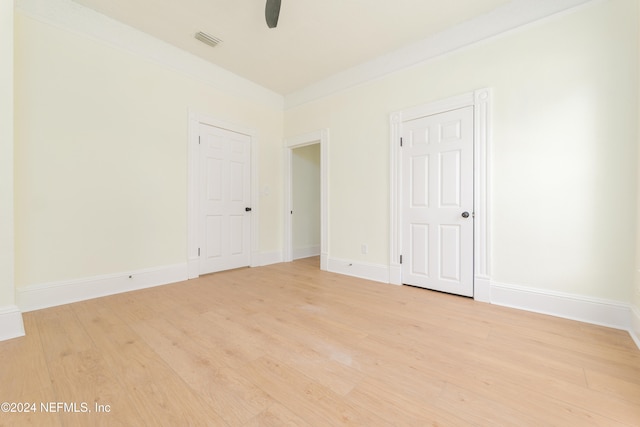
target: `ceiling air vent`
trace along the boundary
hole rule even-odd
[[[203,32],[197,32],[194,37],[200,41],[213,47],[217,46],[218,44],[222,42],[222,40],[210,35]]]

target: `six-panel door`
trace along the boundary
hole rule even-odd
[[[402,172],[402,251],[403,255],[402,276],[403,283],[466,296],[473,296],[473,107],[466,107],[403,123]]]
[[[200,124],[200,251],[200,275],[213,272],[246,266],[250,264],[250,212],[245,209],[251,206],[250,169],[251,154],[250,149],[251,140],[249,136],[208,125]]]

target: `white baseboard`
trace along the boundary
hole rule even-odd
[[[319,256],[321,254],[321,250],[320,246],[311,246],[313,247],[298,248],[294,248],[293,251],[293,259],[299,259],[311,257],[315,256]]]
[[[389,283],[389,279],[390,275],[388,266],[384,265],[376,264],[345,260],[333,258],[329,258],[327,271],[346,275],[384,283]]]
[[[491,282],[491,292],[490,296],[492,304],[500,305],[584,322],[629,331],[631,330],[631,309],[629,305],[620,302],[588,297],[501,283]]]
[[[474,279],[474,300],[481,302],[485,302],[490,303],[491,301],[491,284],[490,279],[485,277],[475,276]]]
[[[190,258],[187,263],[188,265],[187,270],[188,268],[188,279],[192,279],[200,277],[199,276],[200,260],[199,256],[194,258]]]
[[[328,271],[329,269],[329,261],[328,263],[329,258],[328,254],[325,252],[324,252],[320,254],[320,269],[323,271]]]
[[[640,349],[640,308],[636,307],[632,307],[630,315],[631,315],[631,326],[629,330],[631,337],[634,341],[638,348]]]
[[[391,264],[389,268],[389,283],[391,284],[398,285],[402,285],[402,265],[400,264]]]
[[[283,262],[284,259],[282,251],[275,251],[273,252],[261,252],[259,255],[259,259],[258,266],[264,266]]]
[[[187,280],[188,276],[188,264],[175,265],[102,276],[93,277],[70,281],[26,286],[17,289],[17,305],[24,312],[56,306],[124,292],[132,291]]]
[[[267,252],[262,252],[254,251],[251,255],[251,260],[250,267],[257,267],[269,265],[283,262],[283,254],[281,251]],[[190,279],[200,277],[200,258],[196,257],[188,260],[188,278]]]
[[[24,326],[21,312],[17,306],[12,305],[10,306],[0,307],[0,341],[2,341],[24,336],[25,334]]]

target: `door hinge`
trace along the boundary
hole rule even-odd
[[[198,249],[198,256],[200,256],[200,252],[201,250],[199,247]]]
[[[400,147],[403,147],[403,139],[401,136],[400,141]]]
[[[403,257],[404,256],[400,255],[400,264],[403,264]]]
[[[201,136],[199,136],[198,139],[198,143],[201,144]]]

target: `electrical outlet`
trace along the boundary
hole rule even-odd
[[[368,246],[366,244],[362,244],[361,247],[361,253],[364,255],[368,254]]]

